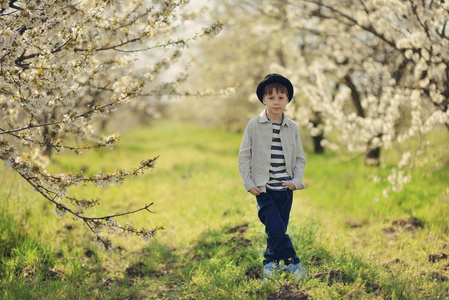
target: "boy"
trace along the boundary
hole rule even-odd
[[[289,236],[286,234],[293,197],[293,190],[306,188],[302,182],[306,162],[297,125],[285,116],[283,112],[287,104],[291,101],[294,91],[291,82],[280,74],[269,74],[259,84],[256,91],[258,99],[267,107],[262,113],[249,121],[243,136],[239,152],[239,171],[247,191],[256,196],[258,208],[258,215],[260,220],[265,226],[265,231],[267,235],[267,246],[264,255],[263,268],[263,276],[264,280],[275,277],[280,269],[279,263],[282,259],[286,266],[283,271],[290,272],[299,280],[303,280],[306,276],[306,269],[301,265]]]

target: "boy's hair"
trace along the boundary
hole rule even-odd
[[[273,92],[273,90],[276,90],[276,92],[281,93],[283,93],[287,95],[287,99],[289,96],[288,91],[286,86],[280,83],[275,82],[267,85],[266,86],[263,90],[263,96],[267,95],[271,95]]]

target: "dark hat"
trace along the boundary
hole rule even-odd
[[[259,84],[256,91],[258,99],[262,102],[263,102],[263,92],[265,87],[269,84],[275,83],[279,83],[283,85],[287,88],[288,93],[289,101],[290,102],[293,96],[294,92],[293,86],[289,80],[281,75],[273,73],[274,74],[268,74]]]

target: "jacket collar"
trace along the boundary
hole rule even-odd
[[[268,118],[266,113],[266,109],[260,113],[259,118],[259,123],[266,123],[271,122]],[[287,118],[284,113],[283,118],[283,120],[281,126],[288,126]]]

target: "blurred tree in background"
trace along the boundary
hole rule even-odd
[[[135,234],[145,239],[152,237],[158,229],[136,229],[129,225],[122,226],[115,220],[116,216],[134,213],[129,212],[103,217],[87,217],[84,210],[99,204],[100,199],[80,199],[68,192],[69,187],[81,184],[91,184],[98,187],[124,183],[125,179],[143,174],[146,169],[154,168],[156,158],[143,160],[140,166],[128,170],[120,169],[87,177],[81,172],[51,174],[46,170],[51,152],[74,151],[80,154],[84,150],[103,147],[111,148],[119,139],[118,135],[99,137],[97,120],[109,120],[116,109],[125,107],[132,111],[150,111],[151,106],[144,102],[142,96],[160,97],[181,93],[178,86],[186,79],[186,74],[182,69],[167,82],[160,77],[180,56],[180,49],[187,47],[191,41],[216,35],[221,30],[221,23],[217,22],[193,34],[186,34],[185,21],[195,18],[195,14],[184,11],[186,1],[147,1],[143,0],[117,1],[53,1],[1,1],[0,8],[0,60],[1,66],[0,89],[0,158],[46,199],[55,204],[55,214],[62,215],[68,213],[83,221],[95,235],[98,242],[108,249],[112,246],[110,239],[100,235],[103,229],[124,234]],[[150,204],[136,211],[149,210]],[[124,118],[135,118],[135,114],[128,114]]]
[[[322,119],[321,129],[325,136],[334,133],[336,138],[323,141],[327,147],[365,153],[365,164],[379,165],[381,150],[391,148],[394,142],[403,142],[415,138],[419,140],[417,148],[405,150],[388,178],[394,190],[401,191],[403,183],[410,181],[410,170],[427,145],[422,139],[424,134],[443,125],[449,130],[449,50],[449,35],[446,29],[449,18],[449,4],[442,1],[306,1],[290,0],[288,12],[289,24],[301,33],[303,48],[315,53],[314,59],[307,58],[307,66],[300,75],[314,80],[301,82],[307,83],[302,90],[311,110],[319,112]]]
[[[449,130],[448,115],[448,98],[449,94],[448,73],[449,54],[447,50],[448,38],[446,27],[449,6],[443,2],[430,1],[293,1],[288,2],[292,8],[289,12],[289,23],[305,36],[303,46],[317,53],[315,61],[308,61],[307,76],[316,79],[303,90],[310,102],[310,106],[322,114],[324,120],[323,131],[336,130],[340,133],[339,142],[350,150],[367,151],[369,163],[378,164],[378,156],[371,152],[383,147],[390,147],[393,141],[406,139],[433,129],[434,125],[445,124]]]

